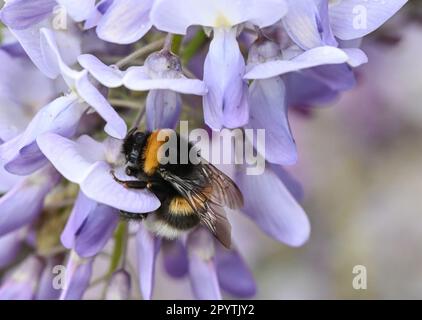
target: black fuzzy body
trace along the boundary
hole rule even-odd
[[[139,214],[122,212],[122,217],[131,220],[144,220],[150,215],[154,215],[154,218],[157,222],[165,224],[175,229],[182,231],[186,231],[195,227],[200,223],[200,219],[197,213],[191,208],[189,213],[185,212],[182,214],[174,209],[171,205],[172,200],[176,198],[182,198],[181,194],[174,188],[172,184],[162,178],[158,170],[163,170],[171,173],[183,179],[196,179],[199,183],[203,183],[205,189],[207,181],[201,181],[198,171],[201,165],[192,164],[189,159],[187,163],[181,163],[181,156],[179,150],[181,139],[177,133],[177,144],[178,148],[176,164],[160,164],[157,169],[153,174],[146,174],[144,170],[145,155],[145,151],[150,140],[151,132],[145,132],[134,131],[129,133],[124,142],[122,151],[126,158],[127,164],[126,173],[140,181],[144,181],[150,191],[155,194],[162,204],[155,212]],[[188,151],[190,152],[194,147],[188,143]]]

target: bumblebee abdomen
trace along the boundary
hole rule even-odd
[[[155,213],[149,215],[145,221],[147,228],[158,235],[169,239],[173,239],[194,228],[200,223],[200,219],[196,212],[191,207],[187,201],[184,198],[177,196],[169,198]]]
[[[188,230],[194,227],[200,223],[199,217],[189,204],[187,200],[182,197],[176,196],[169,201],[167,209],[160,213],[160,217],[173,227],[184,230]]]

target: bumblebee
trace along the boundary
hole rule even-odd
[[[231,179],[211,164],[204,160],[197,164],[193,164],[189,158],[187,163],[181,162],[181,154],[177,152],[177,163],[162,164],[160,149],[167,140],[159,139],[160,133],[165,135],[174,134],[179,147],[182,141],[181,137],[172,130],[163,129],[150,132],[143,132],[133,129],[128,134],[124,141],[122,151],[126,160],[126,166],[125,171],[127,175],[134,178],[134,180],[124,181],[120,180],[112,173],[115,180],[127,188],[140,189],[146,188],[156,195],[161,202],[161,207],[151,214],[141,214],[122,212],[122,216],[128,219],[143,220],[147,229],[158,235],[170,239],[174,239],[201,224],[209,229],[213,234],[225,247],[229,248],[231,244],[231,227],[225,215],[224,207],[235,209],[243,207],[243,198],[239,189]],[[190,155],[194,146],[186,142]]]

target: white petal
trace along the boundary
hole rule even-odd
[[[329,46],[324,46],[322,47],[318,47],[304,52],[291,60],[283,60],[269,61],[258,65],[254,67],[245,75],[245,79],[265,79],[288,73],[293,71],[297,71],[322,65],[339,64],[347,62],[349,59],[348,55],[343,50]]]
[[[160,30],[170,32],[181,34],[185,34],[188,27],[192,25],[199,25],[207,27],[231,27],[247,21],[249,21],[261,27],[272,25],[283,17],[287,11],[287,6],[285,0],[244,0],[240,1],[220,0],[207,1],[191,0],[176,1],[170,0],[157,0],[151,12],[151,19],[154,25]]]

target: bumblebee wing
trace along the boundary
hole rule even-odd
[[[200,217],[201,221],[213,234],[220,242],[224,246],[230,250],[231,244],[231,226],[225,214],[224,208],[213,203],[209,201],[207,210],[200,213]]]
[[[186,199],[191,207],[199,216],[201,221],[225,247],[230,248],[231,242],[231,226],[225,215],[224,206],[234,207],[242,202],[242,197],[240,192],[232,181],[226,176],[214,167],[208,167],[208,165],[199,169],[199,176],[192,178],[182,178],[167,171],[160,172],[163,179],[171,183],[176,190]],[[230,194],[234,194],[233,199]],[[223,194],[227,191],[227,195]],[[219,177],[219,180],[214,180]]]
[[[212,182],[212,201],[218,204],[229,207],[231,209],[238,209],[243,207],[243,197],[241,192],[235,183],[226,175],[210,163],[202,164],[202,169],[203,173],[208,180]]]

